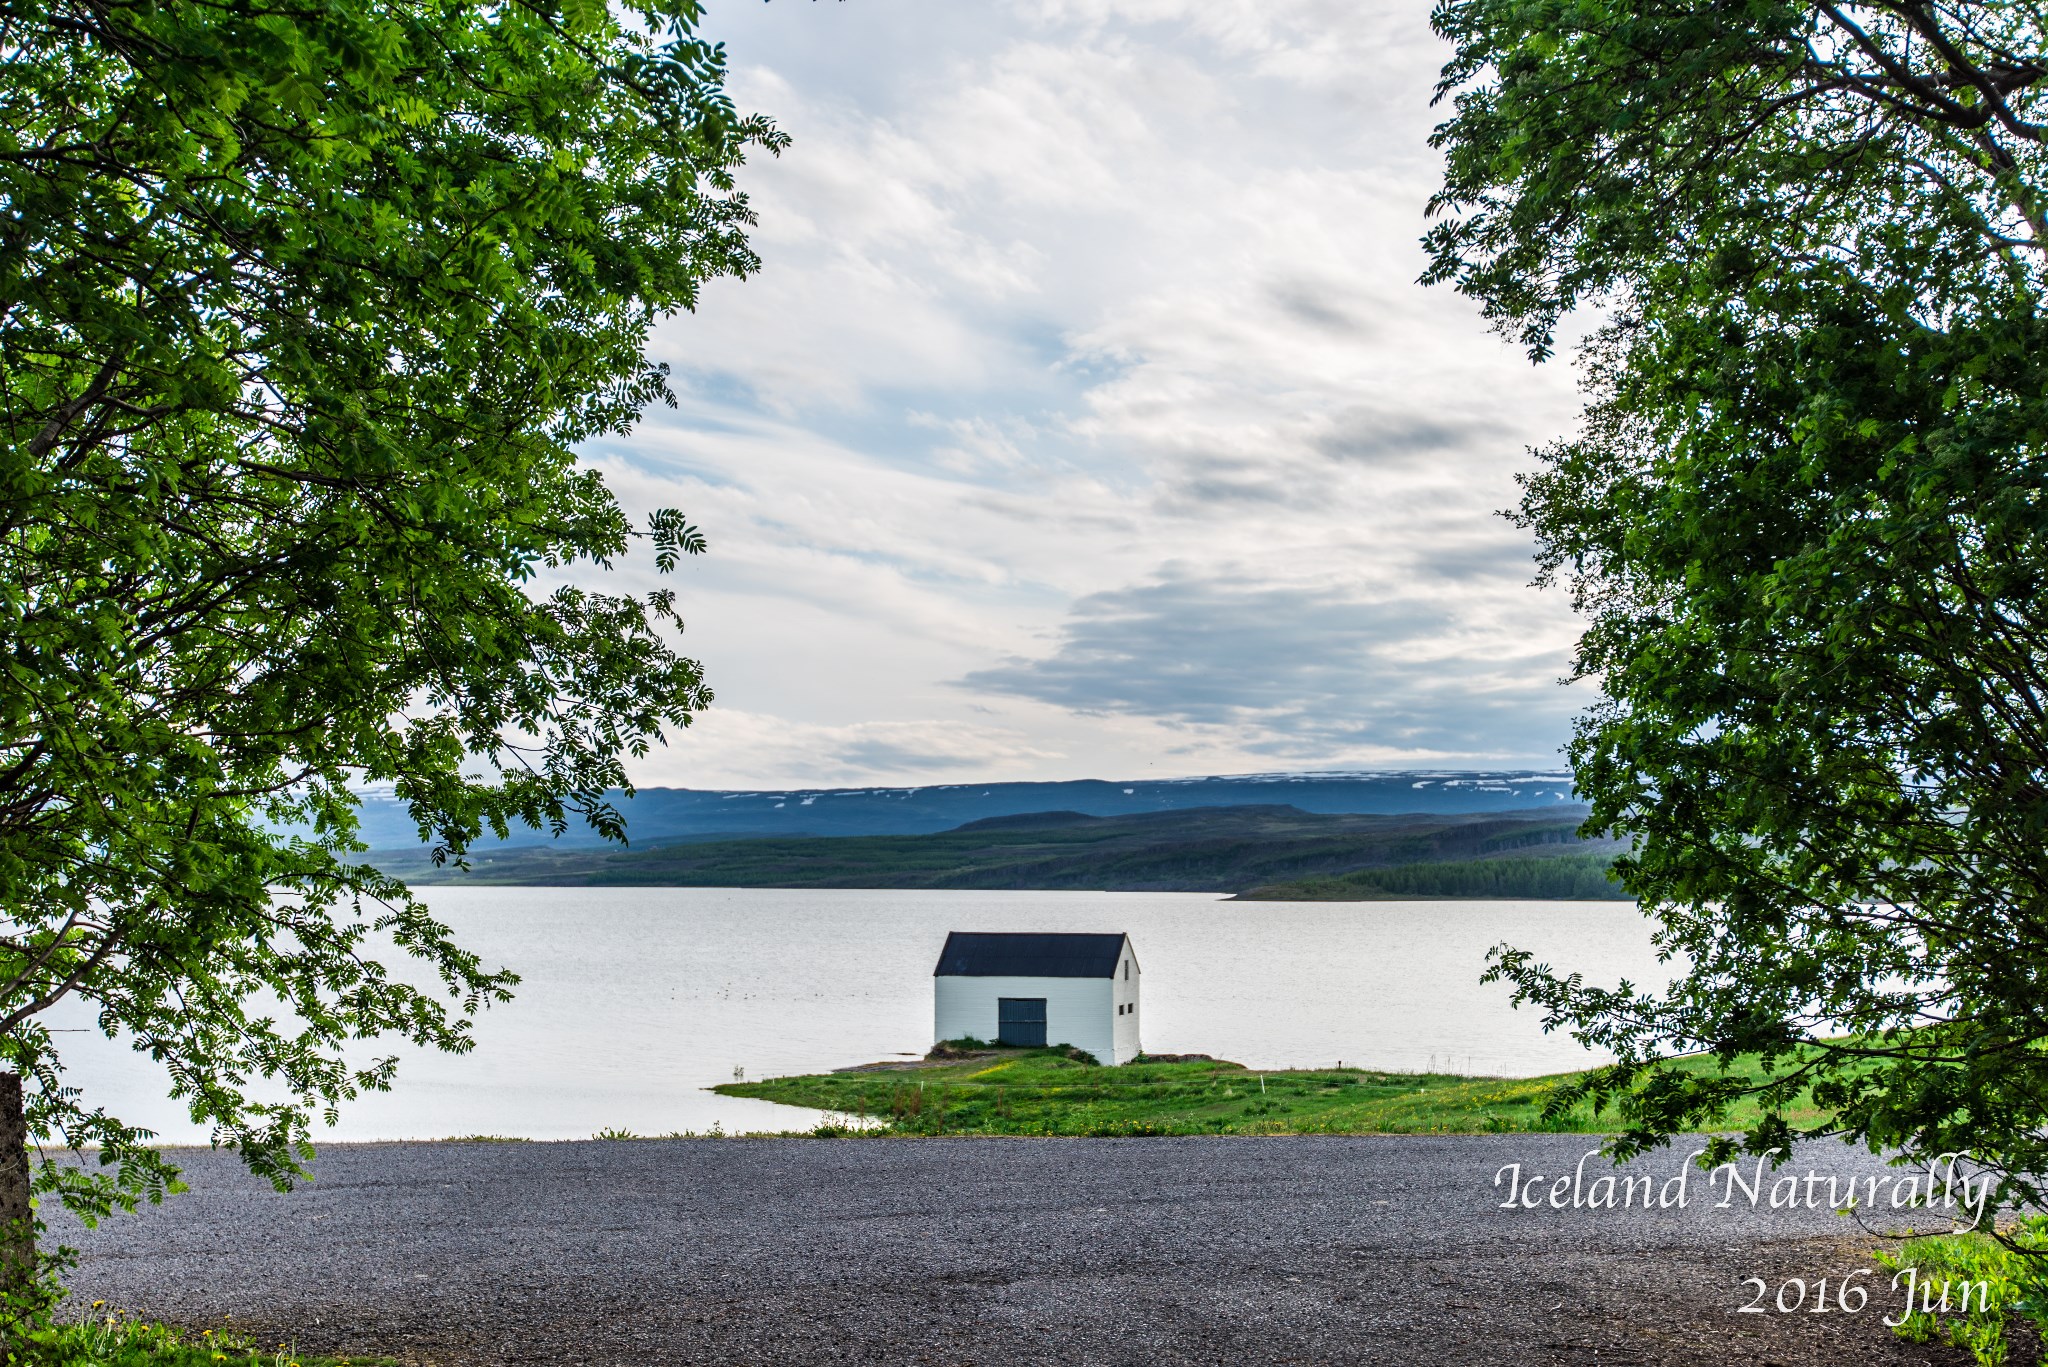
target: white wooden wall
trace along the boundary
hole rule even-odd
[[[939,976],[935,978],[935,1040],[969,1037],[993,1041],[999,1032],[998,999],[1005,997],[1046,999],[1048,1044],[1070,1044],[1085,1050],[1106,1063],[1127,1061],[1135,1048],[1119,1056],[1119,1020],[1128,1022],[1135,1040],[1135,1016],[1117,1018],[1114,1009],[1114,990],[1123,986],[1121,979],[1056,977]]]
[[[1140,1028],[1139,990],[1142,974],[1127,940],[1112,983],[1114,1045],[1112,1052],[1098,1055],[1105,1062],[1121,1064],[1129,1061],[1142,1051]],[[1129,1014],[1115,1014],[1116,1007],[1129,1005]],[[1129,964],[1129,975],[1126,979],[1124,967]]]

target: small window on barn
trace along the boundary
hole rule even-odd
[[[1123,966],[1123,975],[1125,980],[1129,980],[1131,972],[1131,965],[1130,961],[1126,960]]]

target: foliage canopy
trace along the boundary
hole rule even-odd
[[[1742,1142],[1757,1152],[1789,1142],[1785,1111],[1808,1089],[1833,1117],[1819,1128],[1919,1155],[1971,1150],[2010,1178],[2005,1199],[2039,1198],[2048,1160],[2048,493],[2048,325],[2043,324],[2048,18],[2031,3],[1604,3],[1600,0],[1453,0],[1434,19],[1458,50],[1440,86],[1455,108],[1436,135],[1449,160],[1430,235],[1431,280],[1456,283],[1540,360],[1571,310],[1594,305],[1607,319],[1583,352],[1589,403],[1580,433],[1541,452],[1518,515],[1539,537],[1542,577],[1566,581],[1587,622],[1575,668],[1600,689],[1570,748],[1593,828],[1634,842],[1618,867],[1684,971],[1668,991],[1601,991],[1509,950],[1495,964],[1524,1000],[1620,1059],[1577,1091],[1621,1104],[1625,1152],[1715,1120],[1739,1097],[1764,1107]],[[1686,1049],[1764,1056],[1769,1078],[1721,1077],[1659,1062]]]
[[[442,856],[458,858],[483,831],[584,820],[618,835],[603,792],[624,782],[620,755],[640,752],[710,699],[697,665],[673,650],[674,598],[542,585],[574,561],[607,565],[644,534],[665,572],[704,540],[672,510],[638,534],[574,445],[627,427],[667,386],[642,346],[655,318],[693,305],[705,279],[750,272],[749,211],[732,178],[749,147],[780,151],[783,136],[727,99],[722,50],[698,37],[695,0],[643,0],[622,12],[590,0],[337,0],[317,6],[163,0],[29,0],[7,7],[0,101],[0,791],[0,1063],[28,1076],[31,1127],[69,1147],[103,1145],[97,1168],[43,1163],[38,1181],[90,1216],[162,1192],[174,1176],[133,1129],[65,1086],[46,1012],[68,997],[164,1066],[191,1115],[281,1185],[298,1173],[312,1116],[393,1076],[354,1043],[387,1035],[452,1051],[469,1047],[469,1014],[506,996],[514,979],[461,949],[404,887],[354,860],[353,792],[391,784]],[[420,988],[382,960],[417,958]]]

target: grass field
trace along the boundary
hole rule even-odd
[[[1528,1079],[1475,1078],[1440,1074],[1399,1074],[1348,1068],[1258,1071],[1225,1061],[1137,1062],[1113,1069],[1077,1061],[1052,1050],[1004,1050],[960,1060],[720,1085],[717,1092],[827,1110],[854,1118],[852,1124],[826,1132],[861,1129],[892,1135],[998,1135],[1053,1136],[1487,1133],[1541,1131],[1594,1133],[1617,1125],[1579,1109],[1555,1121],[1542,1120],[1543,1103],[1565,1075]],[[1815,1111],[1792,1119],[1818,1119]],[[1728,1126],[1745,1123],[1739,1112]]]

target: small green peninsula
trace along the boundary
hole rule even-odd
[[[1136,1136],[1545,1132],[1598,1133],[1617,1128],[1612,1115],[1596,1117],[1581,1106],[1554,1120],[1541,1114],[1554,1088],[1577,1074],[1518,1079],[1385,1072],[1344,1066],[1314,1069],[1258,1070],[1201,1056],[1147,1056],[1121,1067],[1104,1067],[1066,1050],[977,1047],[978,1041],[939,1046],[923,1061],[875,1064],[828,1073],[724,1084],[712,1089],[720,1094],[815,1108],[848,1118],[819,1128],[822,1135],[869,1133],[888,1136]],[[1804,1106],[1786,1113],[1796,1121],[1818,1119],[1820,1112]],[[1705,1058],[1687,1061],[1687,1068],[1712,1069]],[[1743,1123],[1742,1105],[1730,1123]]]
[[[1300,879],[1262,885],[1238,894],[1233,900],[1262,901],[1345,901],[1479,899],[1522,900],[1629,900],[1629,894],[1613,876],[1611,854],[1560,853],[1548,856],[1438,861],[1366,868],[1339,875]]]
[[[1416,1133],[1590,1128],[1590,1124],[1545,1124],[1540,1118],[1546,1080],[1471,1079],[1445,1075],[1384,1073],[1343,1067],[1309,1070],[1255,1071],[1231,1062],[1200,1058],[1142,1061],[1111,1069],[1068,1056],[1060,1050],[969,1050],[964,1058],[720,1085],[717,1092],[827,1110],[899,1135],[1122,1136],[1323,1133]]]

